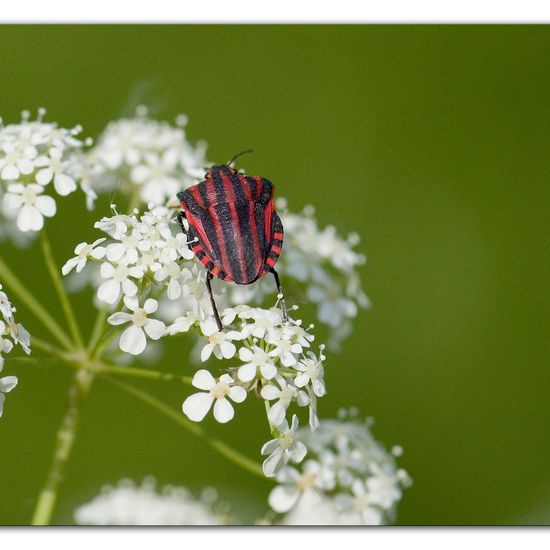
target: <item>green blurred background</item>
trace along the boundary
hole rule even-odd
[[[210,160],[225,161],[236,152],[252,146],[256,152],[241,162],[249,171],[270,177],[294,210],[313,202],[321,224],[335,223],[341,232],[358,231],[369,262],[361,271],[373,308],[361,313],[340,355],[330,354],[326,373],[329,395],[320,402],[320,414],[331,418],[341,406],[358,405],[363,414],[375,416],[374,434],[388,446],[399,442],[406,451],[400,462],[415,480],[399,507],[399,524],[494,524],[550,522],[549,349],[548,237],[550,96],[550,29],[545,26],[0,26],[0,113],[6,122],[17,121],[22,108],[47,107],[47,118],[68,126],[83,124],[86,135],[97,136],[105,125],[140,100],[153,105],[158,116],[172,120],[178,112],[188,113],[190,139],[208,139]],[[152,474],[162,483],[182,484],[194,489],[213,484],[247,522],[263,513],[271,484],[239,470],[169,421],[100,379],[88,400],[54,522],[70,523],[73,507],[91,498],[104,483]],[[35,498],[49,468],[53,439],[64,409],[71,372],[50,365],[24,366],[6,362],[5,373],[19,375],[20,386],[8,397],[0,428],[0,524],[28,524]],[[208,420],[206,428],[260,461],[258,451],[267,436],[261,403],[249,400],[227,427]],[[61,214],[47,223],[60,263],[70,256],[77,241],[94,238],[92,214],[82,214],[80,194],[60,202]],[[1,251],[54,312],[59,310],[35,247],[23,254],[3,245]],[[178,409],[189,389],[151,381],[150,389]],[[171,345],[165,366],[190,371],[186,351]],[[91,325],[90,293],[78,297],[79,315],[85,328]],[[20,306],[17,319],[38,336],[46,336]]]

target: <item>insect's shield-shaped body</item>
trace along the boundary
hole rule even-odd
[[[226,281],[244,285],[250,284],[268,273],[274,274],[280,294],[281,292],[278,276],[274,268],[282,249],[284,235],[281,221],[275,210],[274,201],[274,185],[268,180],[258,176],[247,176],[239,173],[229,165],[214,165],[208,171],[204,181],[178,194],[182,209],[179,217],[185,217],[189,223],[188,235],[191,249],[208,271],[207,283],[210,292],[210,278],[216,277]],[[221,331],[221,323],[211,294],[212,303],[218,325]],[[283,299],[281,300],[285,321],[287,317]]]

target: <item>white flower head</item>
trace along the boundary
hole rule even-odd
[[[222,375],[217,382],[212,375],[205,369],[201,369],[194,374],[192,385],[204,391],[190,396],[185,400],[182,407],[183,411],[190,420],[197,422],[202,421],[214,403],[214,416],[217,421],[221,423],[229,422],[234,417],[234,410],[229,399],[237,403],[243,402],[246,398],[247,392],[240,386],[235,384],[233,378],[226,374]]]
[[[129,327],[125,329],[120,338],[119,342],[119,346],[122,351],[135,355],[139,355],[145,350],[147,341],[146,336],[154,340],[160,339],[164,334],[166,329],[165,324],[161,321],[148,316],[155,312],[158,306],[158,302],[153,299],[147,299],[142,307],[140,306],[137,298],[124,296],[124,305],[133,313],[121,312],[117,312],[111,315],[108,319],[109,324],[114,325],[119,325],[127,323],[132,323]]]
[[[77,245],[74,251],[76,256],[67,261],[62,268],[62,274],[66,275],[72,271],[74,267],[77,274],[80,273],[85,266],[90,257],[96,260],[102,259],[105,256],[106,248],[97,246],[106,240],[104,237],[96,240],[91,244],[84,242]]]
[[[56,205],[55,200],[51,197],[46,195],[42,195],[43,187],[37,184],[12,184],[8,186],[8,191],[4,196],[4,204],[7,209],[17,213],[17,226],[21,232],[38,231],[44,226],[44,217],[53,217],[56,212]]]
[[[155,479],[147,477],[139,486],[129,480],[120,480],[115,487],[105,486],[94,499],[78,507],[75,512],[76,523],[80,525],[199,525],[210,525],[223,524],[225,520],[224,516],[215,512],[215,508],[217,496],[212,488],[205,489],[201,498],[196,498],[184,487],[167,486],[157,489]]]
[[[287,464],[289,460],[298,463],[302,461],[307,452],[306,446],[301,442],[296,439],[296,431],[298,428],[298,419],[296,415],[293,415],[291,428],[286,421],[279,427],[280,436],[265,443],[261,450],[261,455],[269,455],[264,461],[262,466],[264,474],[268,477],[273,477],[279,472],[281,468]]]

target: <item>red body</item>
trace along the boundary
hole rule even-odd
[[[275,210],[273,197],[274,189],[273,185],[268,179],[242,175],[228,165],[220,165],[210,168],[204,181],[178,194],[182,209],[189,224],[188,236],[192,242],[188,245],[196,256],[212,275],[223,280],[245,285],[251,283],[272,270],[277,261],[282,249],[284,234],[281,221]]]

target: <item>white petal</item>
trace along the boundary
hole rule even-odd
[[[234,416],[234,411],[233,407],[229,401],[225,399],[217,399],[214,405],[214,416],[217,421],[221,423],[226,423],[230,421]]]
[[[138,355],[142,353],[146,346],[146,337],[142,328],[132,325],[125,330],[121,336],[119,343],[119,346],[121,350],[134,355]]]
[[[270,409],[268,416],[269,419],[274,425],[279,426],[285,421],[285,413],[286,411],[280,401],[276,402]]]
[[[270,380],[277,374],[277,369],[274,364],[266,364],[260,368],[262,375],[265,379]]]
[[[24,232],[33,230],[36,231],[40,230],[43,226],[43,218],[39,211],[34,207],[27,205],[23,205],[18,215],[17,224],[20,230]]]
[[[3,413],[3,407],[5,399],[5,395],[2,393],[0,393],[0,417],[2,417]]]
[[[203,348],[201,352],[201,361],[203,362],[207,361],[210,357],[214,348],[214,344],[208,343]]]
[[[76,184],[73,179],[65,174],[57,174],[54,179],[54,186],[57,193],[62,196],[66,196],[76,190]]]
[[[157,310],[158,306],[158,301],[150,298],[145,301],[145,302],[143,307],[144,311],[148,314],[154,313]]]
[[[135,283],[129,279],[125,279],[122,283],[122,288],[125,295],[131,297],[136,295],[138,289]]]
[[[113,280],[104,281],[98,288],[97,295],[98,299],[111,305],[116,303],[120,295],[120,284]]]
[[[73,258],[69,259],[63,266],[62,269],[62,273],[65,277],[79,262],[81,258],[75,257],[77,258]]]
[[[232,386],[229,391],[229,398],[233,400],[234,402],[239,403],[243,402],[246,398],[247,397],[247,393],[245,389],[240,386]]]
[[[132,317],[131,315],[125,312],[117,312],[113,314],[107,319],[107,320],[109,324],[114,325],[118,325],[123,324],[129,321],[131,321]]]
[[[15,165],[6,165],[3,169],[0,175],[0,177],[4,180],[14,180],[18,179],[19,175],[19,171]]]
[[[53,217],[56,213],[56,205],[55,201],[52,197],[45,195],[36,197],[36,207],[44,216],[49,217]]]
[[[182,409],[185,415],[192,421],[199,422],[204,418],[210,409],[214,398],[208,393],[200,393],[196,393],[188,397],[184,402],[182,406]]]
[[[261,449],[261,455],[268,455],[272,453],[276,448],[280,447],[279,442],[279,438],[277,438],[269,441],[264,444]]]
[[[304,458],[307,452],[307,448],[302,442],[296,441],[292,447],[288,449],[288,455],[293,461],[297,463],[301,462]]]
[[[111,263],[105,262],[103,263],[102,263],[100,267],[100,271],[101,277],[107,279],[112,278],[115,269],[113,265]]]
[[[226,341],[220,345],[220,347],[223,358],[228,359],[232,358],[235,355],[236,351],[236,346],[230,342]]]
[[[169,299],[174,300],[178,300],[181,296],[181,286],[177,280],[173,279],[171,279],[168,285],[167,294]]]
[[[44,168],[44,169],[39,170],[36,175],[36,180],[39,184],[44,186],[46,185],[52,180],[53,176],[53,172],[48,168]]]
[[[277,486],[271,492],[268,499],[269,504],[273,510],[279,513],[284,513],[289,511],[296,503],[300,495],[299,491],[295,487]]]
[[[192,382],[193,386],[203,390],[210,390],[216,383],[214,378],[208,370],[204,369],[200,369],[202,370],[197,371],[194,376]]]
[[[275,386],[270,384],[263,387],[261,391],[261,396],[265,399],[269,401],[273,400],[279,397],[280,393],[280,390],[276,387]]]
[[[164,335],[166,328],[165,324],[162,321],[154,319],[148,319],[148,321],[143,327],[146,333],[151,339],[156,340],[160,339]]]
[[[239,349],[239,356],[240,360],[245,362],[249,362],[251,361],[253,357],[253,353],[249,348],[243,347]]]
[[[251,364],[241,366],[238,370],[237,375],[240,381],[247,382],[251,381],[255,377],[256,373],[256,365]]]
[[[0,378],[0,392],[7,393],[11,391],[16,386],[18,382],[18,378],[15,376],[5,376],[7,377]]]
[[[287,461],[286,455],[285,455],[279,446],[269,457],[265,459],[262,465],[263,472],[266,477],[274,477],[279,470],[284,466]]]

